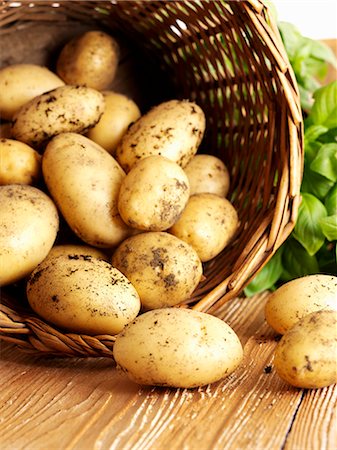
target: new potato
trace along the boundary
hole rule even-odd
[[[45,67],[32,64],[13,64],[0,69],[0,117],[3,119],[11,120],[14,114],[25,104],[30,101],[35,97],[54,89],[64,85],[64,82],[55,74]]]
[[[162,156],[157,155],[153,155],[139,161],[124,178],[121,185],[118,201],[118,208],[124,222],[131,227],[142,230],[157,231],[162,231],[167,229],[175,223],[181,214],[186,205],[189,198],[189,182],[187,177],[182,168],[176,163]]]
[[[112,259],[112,265],[120,270],[133,284],[139,294],[144,309],[152,309],[175,305],[189,298],[199,283],[202,275],[202,265],[195,251],[188,244],[165,232],[146,232],[130,237],[120,244],[113,254]]]
[[[186,166],[191,159],[195,154],[200,144],[204,134],[205,128],[205,117],[201,108],[195,103],[185,100],[170,100],[154,107],[134,123],[130,127],[123,137],[116,151],[116,158],[127,173],[138,160],[151,155],[161,155],[177,163],[182,167]]]
[[[44,178],[51,195],[61,211],[63,216],[70,227],[78,237],[88,244],[97,247],[108,248],[118,245],[129,233],[129,228],[120,218],[117,205],[120,186],[125,176],[124,172],[114,158],[101,147],[84,136],[74,133],[63,133],[52,139],[47,146],[42,159],[42,169]]]
[[[61,133],[68,132],[84,133],[98,122],[104,111],[104,99],[103,94],[91,88],[80,86],[62,86],[39,96],[22,106],[13,117],[12,133],[14,138],[34,147],[39,147],[53,137]]]
[[[34,187],[27,185],[18,185],[12,185],[0,186],[0,203],[1,207],[0,222],[0,286],[11,284],[29,275],[42,260],[46,257],[53,245],[57,235],[59,224],[59,220],[57,210],[51,199],[42,191]]]
[[[88,256],[109,262],[110,258],[101,250],[97,248],[85,245],[71,244],[59,244],[61,245],[56,245],[52,248],[48,254],[47,258],[54,257],[62,255],[71,256],[78,255],[79,257],[83,257]]]
[[[33,272],[27,283],[27,297],[30,305],[34,311],[46,320],[69,331],[92,335],[107,334],[111,335],[119,333],[124,327],[128,323],[136,317],[140,308],[139,296],[134,288],[124,275],[114,268],[109,263],[87,255],[61,255],[54,257],[46,258]]]
[[[269,296],[265,306],[265,317],[268,324],[277,332],[281,334],[285,333],[301,319],[310,313],[324,309],[337,309],[337,276],[322,274],[314,274],[292,280],[284,284],[275,291]]]
[[[41,168],[41,156],[31,147],[19,141],[11,139],[0,139],[0,185],[13,184],[27,184],[31,185],[36,183],[40,176]]]
[[[320,388],[328,386],[337,382],[337,312],[330,310],[323,310],[312,312],[301,319],[291,328],[285,333],[278,344],[275,352],[274,365],[279,376],[291,385],[302,388]]]
[[[120,369],[124,371],[130,379],[137,383],[145,385],[157,385],[181,388],[192,388],[209,384],[219,380],[233,372],[240,364],[243,354],[242,346],[235,332],[223,321],[213,316],[193,310],[174,308],[168,308],[148,312],[139,316],[118,335],[114,344],[113,355]]]

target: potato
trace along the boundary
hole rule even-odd
[[[110,262],[111,257],[105,254],[102,250],[89,246],[85,245],[69,244],[62,244],[60,245],[56,245],[52,248],[46,258],[53,257],[63,255],[76,257],[77,254],[80,257],[90,256],[91,257],[96,258]]]
[[[268,324],[278,333],[283,334],[296,324],[300,319],[313,312],[325,309],[337,309],[337,276],[322,274],[315,274],[292,280],[284,284],[275,291],[269,296],[265,306],[265,317]]]
[[[215,156],[207,154],[199,154],[194,156],[184,169],[188,177],[190,186],[190,195],[201,193],[210,193],[218,195],[225,198],[229,190],[230,180],[228,169],[220,159]]]
[[[321,310],[309,314],[302,318],[291,328],[285,333],[277,346],[275,353],[274,364],[276,371],[280,377],[291,385],[302,388],[320,388],[328,386],[337,382],[337,315],[336,311],[328,310]]]
[[[35,269],[27,283],[27,297],[30,305],[35,312],[46,320],[69,331],[92,335],[107,334],[111,335],[119,333],[124,327],[128,323],[136,317],[140,308],[139,296],[134,288],[124,275],[114,268],[109,263],[87,255],[61,255],[51,258],[47,258]]]
[[[97,124],[87,132],[87,137],[89,138],[107,150],[110,154],[115,155],[117,146],[126,132],[130,124],[137,120],[141,114],[139,109],[135,102],[124,95],[111,91],[103,92],[105,103],[105,111]]]
[[[134,228],[142,230],[155,231],[162,231],[167,229],[175,223],[181,214],[186,205],[189,198],[189,184],[188,179],[182,168],[174,162],[162,156],[153,155],[139,161],[124,178],[121,185],[118,202],[118,208],[121,216],[125,223]]]
[[[191,159],[195,154],[202,139],[205,129],[205,117],[203,112],[197,104],[184,100],[170,100],[154,107],[150,111],[135,122],[126,132],[116,150],[116,158],[127,173],[138,160],[151,155],[161,155],[177,163],[182,167],[186,166]]]
[[[120,270],[133,284],[139,294],[144,309],[154,309],[175,305],[189,298],[197,286],[202,276],[202,265],[195,251],[188,244],[165,232],[147,232],[130,237],[120,244],[112,256],[112,265]]]
[[[46,68],[38,65],[30,64],[13,64],[0,69],[0,116],[4,119],[11,120],[14,114],[26,103],[30,101],[35,97],[54,89],[64,85],[64,82],[55,74]]]
[[[64,132],[71,132],[84,133],[98,122],[104,111],[104,99],[103,94],[91,88],[80,86],[63,86],[36,97],[17,111],[13,118],[12,134],[14,138],[36,148],[41,146],[54,136]]]
[[[42,159],[42,172],[49,191],[66,221],[75,234],[86,243],[95,247],[109,248],[117,245],[129,235],[129,229],[119,216],[117,205],[119,189],[125,174],[114,158],[101,147],[84,136],[74,133],[63,133],[53,138],[47,146]]]
[[[194,248],[202,262],[208,261],[218,255],[228,244],[233,237],[238,227],[238,215],[233,205],[226,199],[213,194],[196,194],[191,196],[184,211],[178,220],[169,230],[169,232],[186,242]]]
[[[167,308],[148,312],[139,316],[118,335],[115,342],[113,352],[114,358],[119,367],[134,381],[139,384],[189,388],[201,386],[217,381],[233,372],[240,364],[243,354],[242,346],[235,332],[225,322],[211,315],[193,310],[176,308]]]
[[[40,176],[41,166],[41,156],[31,147],[21,142],[10,139],[0,139],[0,185],[13,184],[27,184],[31,185],[36,183]]]
[[[45,193],[34,187],[26,185],[7,185],[5,186],[0,186],[0,203],[1,207],[0,222],[0,286],[6,285],[17,281],[29,275],[42,260],[46,257],[53,245],[58,231],[59,222],[57,210],[53,202]]]
[[[58,74],[67,84],[80,85],[84,85],[98,90],[102,90],[108,88],[115,77],[118,64],[119,54],[119,47],[115,39],[103,32],[94,30],[85,33],[70,40],[63,48],[57,60],[57,66],[56,70]]]

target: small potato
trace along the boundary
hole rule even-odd
[[[105,110],[97,125],[88,131],[87,136],[89,138],[107,150],[110,154],[115,155],[117,146],[126,132],[131,123],[135,122],[141,115],[140,111],[136,103],[124,95],[111,91],[103,92],[105,103]]]
[[[165,232],[148,232],[132,236],[121,243],[112,256],[112,265],[117,268],[132,282],[140,296],[144,309],[152,309],[175,305],[189,298],[197,286],[202,276],[202,265],[195,251],[188,244]]]
[[[316,274],[294,279],[284,284],[269,296],[265,306],[265,317],[268,324],[278,333],[283,334],[296,324],[300,319],[313,312],[325,309],[337,309],[337,277],[324,274]]]
[[[163,103],[153,108],[146,114],[136,121],[126,132],[116,150],[116,158],[127,173],[138,160],[151,155],[161,155],[179,164],[181,167],[185,167],[195,154],[202,139],[205,129],[205,117],[203,112],[197,104],[186,100],[173,100]]]
[[[0,203],[1,207],[0,220],[0,286],[6,285],[17,281],[29,275],[42,260],[46,257],[53,245],[57,235],[59,223],[57,210],[53,202],[45,193],[34,187],[26,185],[7,185],[5,186],[0,186]]]
[[[69,226],[78,237],[88,244],[95,247],[109,248],[116,246],[129,235],[130,230],[120,217],[117,205],[120,186],[125,176],[124,172],[114,158],[100,146],[82,135],[74,133],[63,133],[53,138],[47,146],[42,159],[42,170],[45,181],[51,195]]]
[[[27,283],[27,297],[30,305],[35,312],[49,322],[73,332],[95,335],[107,334],[111,335],[119,333],[124,327],[128,323],[136,317],[140,308],[139,296],[132,285],[123,274],[106,262],[86,255],[62,255],[52,258],[47,258],[35,269]]]
[[[189,198],[189,184],[188,179],[182,168],[174,162],[161,156],[154,155],[141,160],[136,164],[126,176],[122,182],[119,194],[118,207],[121,216],[125,223],[134,228],[142,230],[155,231],[162,231],[167,229],[175,223],[184,209]]]
[[[84,133],[98,122],[104,111],[104,98],[101,93],[93,89],[82,86],[63,86],[36,97],[17,111],[13,118],[12,134],[14,138],[28,144],[35,148],[39,147],[54,136],[64,132],[71,132]]]
[[[98,90],[102,90],[108,88],[115,77],[119,58],[119,47],[115,39],[101,31],[88,31],[81,35],[70,40],[63,48],[57,60],[57,73],[67,84],[80,85],[84,85]]]
[[[175,308],[168,308],[148,312],[139,316],[122,331],[117,337],[114,345],[113,354],[118,367],[124,371],[134,382],[144,385],[156,385],[183,388],[193,388],[215,382],[227,376],[237,368],[242,360],[243,352],[241,344],[233,329],[220,319],[205,313],[192,310]]]
[[[238,227],[238,215],[233,205],[226,199],[213,194],[196,194],[191,196],[184,211],[176,223],[170,228],[169,232],[186,242],[194,248],[202,262],[208,261],[218,255],[228,244],[233,237]]]
[[[21,142],[10,139],[0,139],[0,185],[13,184],[27,184],[31,185],[36,183],[40,176],[41,168],[41,156],[31,147]]]
[[[302,388],[320,388],[328,386],[337,382],[337,315],[336,311],[326,310],[321,310],[309,314],[302,318],[291,328],[286,332],[278,344],[275,353],[274,365],[277,373],[285,381],[294,386]]]
[[[14,114],[26,103],[30,101],[35,97],[54,89],[64,85],[64,82],[55,74],[45,67],[32,64],[14,64],[0,69],[0,116],[2,119],[11,120]]]
[[[190,185],[190,195],[201,193],[211,193],[225,198],[229,190],[230,179],[228,170],[224,163],[218,158],[212,155],[206,154],[199,154],[194,156],[184,169],[188,177]]]
[[[79,258],[88,256],[109,262],[111,258],[102,251],[100,249],[85,245],[67,244],[63,244],[61,245],[56,245],[52,248],[47,257],[54,257],[62,255],[73,256],[75,259],[77,254]]]

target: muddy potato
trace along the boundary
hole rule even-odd
[[[29,275],[42,260],[46,257],[53,245],[57,235],[59,223],[57,210],[53,202],[45,193],[34,187],[26,185],[7,185],[5,186],[0,186],[0,203],[1,207],[0,222],[0,286],[6,285],[17,281]]]
[[[162,231],[167,229],[175,223],[184,209],[189,198],[189,184],[188,179],[182,168],[176,163],[162,156],[154,155],[141,160],[136,164],[126,176],[122,182],[119,194],[118,203],[118,208],[121,216],[125,223],[134,228],[142,230],[155,231]]]
[[[98,122],[104,111],[104,99],[103,94],[93,89],[82,86],[63,86],[36,97],[17,111],[13,118],[12,133],[14,138],[36,148],[41,146],[52,137],[64,132],[69,132],[84,133]]]
[[[10,139],[0,139],[0,185],[13,184],[27,184],[31,185],[36,183],[40,176],[41,168],[41,155],[32,148],[26,144],[22,143],[22,142]]]
[[[51,140],[47,146],[42,159],[42,170],[44,178],[50,193],[68,224],[75,234],[86,243],[95,247],[109,248],[118,245],[129,233],[129,229],[119,216],[117,204],[120,186],[125,174],[114,158],[101,147],[84,136],[74,133],[63,133]]]
[[[47,257],[54,257],[62,255],[71,256],[76,258],[76,254],[79,257],[85,257],[87,256],[110,262],[111,257],[110,257],[101,250],[97,248],[85,245],[71,244],[60,244],[54,246],[50,251]]]
[[[322,274],[314,274],[289,281],[280,287],[269,296],[265,306],[265,317],[268,324],[278,333],[283,334],[298,322],[300,319],[313,312],[324,309],[337,309],[337,276]]]
[[[278,344],[275,352],[274,365],[279,376],[291,385],[302,388],[320,388],[328,386],[337,382],[337,315],[336,311],[328,310],[321,310],[309,314],[302,318],[291,328],[285,333]]]
[[[0,116],[4,119],[11,120],[14,114],[26,103],[30,101],[35,97],[54,89],[64,85],[64,82],[55,74],[45,67],[32,64],[14,64],[0,69]]]
[[[89,138],[107,150],[110,154],[115,155],[115,153],[117,146],[126,132],[131,123],[135,122],[141,115],[139,108],[134,101],[122,94],[110,91],[103,92],[105,103],[105,110],[97,125],[96,125],[88,131],[87,136]]]
[[[232,204],[226,199],[213,194],[196,194],[191,196],[183,212],[177,222],[170,228],[169,232],[186,242],[194,248],[203,263],[215,257],[223,250],[233,237],[238,227],[238,216],[236,211]]]
[[[139,296],[134,288],[124,275],[114,268],[109,263],[87,255],[61,255],[51,258],[47,258],[35,269],[27,283],[27,297],[30,305],[35,312],[49,322],[73,332],[94,335],[108,334],[110,335],[119,333],[124,327],[128,323],[136,317],[140,308]]]
[[[188,177],[190,186],[190,195],[201,193],[210,193],[218,195],[225,198],[229,190],[230,180],[229,173],[227,168],[221,160],[215,156],[207,154],[198,154],[193,157],[184,170]]]
[[[188,244],[165,232],[146,232],[131,237],[122,242],[112,256],[112,265],[117,268],[132,282],[140,296],[144,309],[152,309],[175,305],[189,298],[197,286],[202,276],[202,265],[196,253]]]
[[[241,344],[235,332],[222,320],[208,314],[192,310],[176,308],[167,308],[148,312],[139,316],[131,323],[117,336],[114,346],[113,354],[118,366],[136,383],[147,385],[156,385],[186,388],[192,388],[209,384],[229,375],[238,367],[242,359],[243,353]]]
[[[103,32],[94,30],[85,33],[70,40],[63,48],[57,60],[57,66],[56,70],[58,74],[67,84],[87,86],[99,90],[107,89],[115,77],[118,65],[119,55],[119,47],[115,39]]]
[[[134,123],[126,132],[116,150],[116,158],[127,173],[138,160],[151,155],[161,155],[177,163],[182,167],[186,166],[191,159],[195,154],[202,139],[205,129],[205,117],[203,112],[197,104],[186,100],[170,100],[170,101],[162,103],[153,108]]]

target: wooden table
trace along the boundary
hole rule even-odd
[[[278,337],[264,321],[263,309],[268,293],[248,299],[235,299],[226,305],[225,319],[236,331],[244,345],[244,359],[242,365],[231,376],[213,385],[193,390],[141,387],[127,380],[124,374],[118,372],[108,358],[47,358],[23,353],[10,344],[2,343],[0,376],[2,389],[0,395],[0,450],[71,450],[103,450],[107,449],[130,450],[142,449],[169,450],[247,449],[252,450],[276,449],[289,450],[337,449],[336,428],[336,412],[337,386],[314,390],[302,390],[289,386],[278,377],[273,367],[273,353]]]

